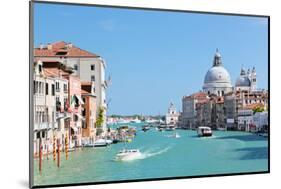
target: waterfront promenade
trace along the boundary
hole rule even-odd
[[[140,179],[158,178],[188,176],[232,173],[268,171],[268,139],[248,132],[230,131],[214,131],[213,137],[207,138],[201,138],[197,137],[196,131],[186,130],[175,130],[182,137],[178,138],[167,137],[174,132],[172,131],[159,132],[152,128],[146,132],[141,132],[139,126],[137,135],[133,141],[127,144],[121,143],[113,144],[108,147],[100,148],[83,148],[69,153],[69,158],[66,162],[64,153],[61,154],[61,167],[57,168],[52,158],[43,160],[43,168],[40,176],[38,169],[38,159],[34,160],[35,165],[34,169],[35,185],[54,184],[77,183],[89,182],[110,181]],[[115,161],[115,157],[116,153],[125,147],[130,148],[137,148],[143,153],[141,157],[132,161]]]

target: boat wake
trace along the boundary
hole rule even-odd
[[[161,150],[157,151],[153,150],[148,150],[140,153],[140,154],[132,156],[128,156],[128,157],[122,159],[121,161],[128,161],[139,160],[148,158],[159,155],[166,152],[170,149],[170,147],[166,147],[168,148],[165,148]],[[115,159],[115,161],[119,161],[121,160]]]
[[[143,159],[154,156],[159,155],[166,152],[171,148],[169,147],[163,149],[162,150],[156,151],[147,151],[143,152],[141,158]]]

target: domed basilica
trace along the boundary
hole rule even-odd
[[[227,70],[223,67],[221,54],[219,53],[217,48],[215,55],[214,56],[213,65],[207,72],[205,76],[203,87],[203,92],[207,93],[209,95],[213,94],[218,96],[222,96],[227,93],[231,92],[235,89],[235,90],[243,90],[252,91],[256,90],[256,72],[254,67],[251,72],[249,68],[247,74],[243,68],[242,67],[240,75],[236,81],[235,86],[235,88],[233,87],[231,83],[231,79],[230,75]]]
[[[215,54],[213,62],[213,66],[209,69],[205,76],[203,88],[203,91],[209,95],[214,94],[218,96],[222,96],[227,93],[232,91],[233,89],[231,82],[230,74],[229,74],[227,70],[223,67],[221,54],[218,52],[218,48]]]

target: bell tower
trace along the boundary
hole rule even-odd
[[[256,70],[254,66],[251,73],[251,78],[250,76],[251,82],[251,91],[255,91],[257,89],[257,85]]]

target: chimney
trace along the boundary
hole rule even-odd
[[[68,43],[67,46],[67,48],[72,48],[73,46],[73,44],[72,43]]]
[[[49,42],[47,45],[47,49],[50,50],[52,49],[52,46]]]

